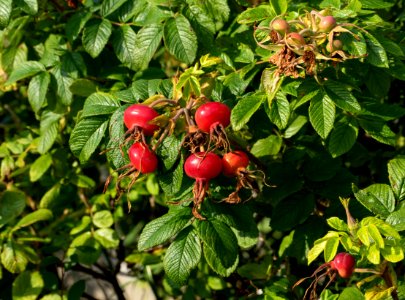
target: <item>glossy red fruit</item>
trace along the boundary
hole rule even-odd
[[[222,162],[221,158],[217,155],[211,152],[206,153],[204,152],[199,152],[191,155],[187,158],[185,162],[184,167],[185,172],[188,176],[197,180],[209,180],[216,177],[221,173],[222,169]]]
[[[238,150],[232,152],[230,152],[223,155],[222,161],[223,169],[222,171],[224,175],[230,177],[237,176],[239,171],[246,168],[249,164],[249,159],[246,153],[242,151]]]
[[[225,129],[230,123],[230,118],[231,112],[230,108],[226,105],[222,103],[216,102],[209,102],[200,106],[197,110],[195,114],[195,120],[199,129],[205,132],[210,132],[211,128],[217,124],[221,124]]]
[[[148,123],[159,115],[154,109],[148,106],[140,104],[135,104],[130,106],[125,110],[124,115],[124,123],[128,129],[132,129],[136,126],[142,128],[144,134],[148,136],[153,135],[154,131],[158,130],[159,128],[157,125]]]
[[[154,172],[157,168],[158,164],[158,160],[156,154],[151,150],[149,148],[145,143],[141,142],[135,142],[130,148],[128,152],[130,160],[135,169],[139,171],[143,174]]]
[[[352,274],[354,271],[355,266],[356,262],[354,257],[347,253],[343,252],[337,254],[330,264],[333,270],[337,270],[340,277],[345,278],[349,278]]]
[[[337,23],[335,18],[332,16],[325,16],[324,18],[323,16],[318,26],[320,32],[329,32],[335,27]]]
[[[279,34],[284,35],[289,32],[290,27],[287,21],[283,19],[275,19],[271,24],[271,28],[279,33]]]
[[[296,32],[292,32],[287,35],[286,40],[288,44],[288,45],[293,46],[302,46],[306,44],[304,37],[300,34]]]

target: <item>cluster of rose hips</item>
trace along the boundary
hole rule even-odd
[[[142,104],[133,104],[126,109],[123,117],[124,123],[127,128],[125,143],[133,142],[128,151],[130,164],[120,169],[127,169],[125,173],[121,174],[117,181],[116,187],[119,195],[121,195],[120,180],[133,174],[129,190],[139,175],[151,173],[158,170],[159,161],[156,151],[163,139],[169,134],[173,134],[173,128],[180,117],[184,117],[187,124],[187,133],[181,146],[186,149],[188,156],[184,164],[184,170],[187,176],[196,180],[193,190],[193,215],[197,218],[203,220],[204,218],[199,212],[209,187],[210,180],[222,174],[228,177],[233,177],[237,178],[236,190],[223,200],[229,203],[238,203],[242,200],[238,196],[239,189],[244,188],[255,189],[255,178],[247,168],[250,161],[247,153],[240,150],[232,151],[225,130],[230,123],[231,109],[223,103],[207,101],[200,106],[202,98],[197,100],[191,99],[186,107],[177,107],[177,102],[166,99],[165,101],[175,107],[171,109],[172,117],[164,129],[159,127],[155,122],[161,115],[153,108],[154,102],[149,106]],[[147,138],[151,136],[160,137],[148,143]],[[193,118],[191,112],[195,110]]]
[[[307,279],[310,278],[314,278],[310,285],[307,289],[303,299],[307,299],[308,295],[310,299],[317,299],[316,290],[319,281],[328,276],[330,277],[329,281],[326,285],[324,289],[326,289],[329,285],[336,277],[337,273],[341,277],[346,279],[351,277],[355,269],[356,261],[354,257],[350,253],[342,252],[337,254],[331,262],[325,263],[315,270],[312,276],[304,278],[300,280],[295,284],[293,288],[297,286]],[[324,271],[324,272],[319,275],[320,271]]]
[[[313,10],[305,15],[293,20],[286,20],[280,17],[277,17],[271,21],[269,28],[257,27],[255,31],[255,37],[259,46],[269,50],[278,50],[274,55],[270,57],[270,62],[277,66],[279,74],[296,77],[303,76],[301,70],[305,70],[304,74],[312,75],[316,75],[318,66],[320,61],[329,61],[338,62],[349,58],[353,58],[343,51],[343,43],[339,37],[343,33],[348,33],[358,38],[356,35],[344,27],[353,26],[355,25],[347,23],[338,24],[335,18],[325,12],[318,12]],[[270,32],[264,38],[258,41],[256,36],[257,30]]]

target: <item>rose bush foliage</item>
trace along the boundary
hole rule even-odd
[[[403,1],[345,0],[292,1],[204,0],[80,0],[2,0],[0,4],[0,158],[0,255],[1,299],[76,299],[81,296],[91,298],[91,290],[85,281],[67,282],[65,274],[72,271],[90,276],[109,285],[118,300],[126,298],[118,275],[126,274],[134,282],[146,284],[158,298],[183,297],[187,299],[205,298],[256,297],[266,299],[303,299],[306,290],[325,299],[402,299],[405,295],[403,271],[405,215],[404,101],[405,59]],[[195,181],[184,172],[185,160],[202,147],[212,149],[222,157],[229,151],[245,151],[250,159],[233,177],[221,175],[204,183],[204,196],[196,203]],[[140,135],[128,135],[123,112],[135,103],[154,106],[158,114],[143,141],[158,160],[156,172],[126,172],[121,169],[131,163],[127,152]],[[209,101],[224,103],[231,109],[229,123],[216,130],[216,136],[192,126],[197,108]],[[334,257],[341,252],[349,253],[356,261],[355,269],[346,272],[348,279],[333,277],[330,285],[323,281],[301,282],[321,266],[330,267],[323,277],[336,273]],[[201,218],[195,217],[196,204]]]

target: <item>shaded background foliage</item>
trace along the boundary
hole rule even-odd
[[[329,230],[326,219],[333,216],[346,217],[338,197],[353,197],[350,208],[356,219],[378,214],[370,199],[361,197],[353,184],[361,189],[376,183],[390,184],[388,162],[397,157],[403,170],[404,140],[404,81],[403,1],[337,0],[311,1],[288,1],[288,12],[291,19],[306,10],[328,8],[341,19],[363,26],[376,39],[349,49],[354,52],[367,49],[369,56],[361,60],[347,60],[336,69],[327,66],[320,75],[333,79],[321,93],[332,95],[333,118],[323,119],[310,108],[320,87],[311,77],[284,80],[275,99],[271,103],[265,87],[271,80],[270,65],[265,61],[271,54],[258,47],[253,37],[254,24],[264,26],[286,8],[284,0],[266,2],[226,0],[187,1],[143,0],[66,1],[6,0],[0,4],[0,82],[1,232],[1,298],[25,299],[30,294],[36,299],[77,299],[78,295],[90,298],[91,289],[82,280],[73,285],[67,284],[60,270],[81,272],[110,283],[118,299],[124,298],[116,275],[122,273],[152,288],[157,297],[213,298],[242,297],[263,293],[267,299],[290,299],[302,297],[303,290],[291,291],[293,282],[312,273],[316,266],[307,267],[307,254],[314,242]],[[274,187],[263,186],[262,193],[254,200],[235,206],[206,201],[203,207],[211,221],[186,227],[174,241],[181,241],[184,236],[196,239],[193,258],[185,268],[187,274],[174,270],[175,276],[162,261],[179,242],[170,243],[191,218],[187,207],[172,207],[168,213],[166,200],[183,200],[189,197],[192,181],[182,175],[184,155],[178,160],[180,136],[167,138],[159,150],[162,168],[158,173],[139,179],[132,190],[113,207],[109,200],[116,195],[113,187],[103,194],[104,183],[110,171],[127,163],[117,149],[118,137],[123,135],[122,113],[129,103],[141,102],[157,94],[173,97],[173,79],[182,76],[184,95],[202,93],[233,108],[230,135],[234,141],[251,150],[266,168],[267,179]],[[379,216],[388,220],[399,231],[404,230],[403,196],[394,185],[386,193],[371,191],[388,209]],[[220,178],[211,184],[212,199],[222,199],[232,188],[233,182]],[[146,224],[166,224],[173,214],[173,226],[179,230],[148,231]],[[341,293],[350,283],[339,281],[329,293]],[[211,229],[219,235],[213,243],[216,253],[209,253]],[[397,263],[396,269],[400,275],[404,264]],[[398,280],[403,293],[403,271]],[[209,64],[210,56],[222,59]],[[128,214],[127,201],[131,203],[132,209]],[[98,153],[111,148],[105,155]],[[360,275],[352,281],[361,281]]]

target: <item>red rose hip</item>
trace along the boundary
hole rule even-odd
[[[239,171],[242,170],[246,169],[246,168],[249,164],[249,159],[246,153],[242,151],[238,150],[235,151],[226,153],[223,157],[222,159],[222,163],[223,169],[222,171],[224,175],[230,177],[237,176]]]
[[[343,278],[349,278],[352,274],[354,271],[355,266],[356,262],[354,257],[348,253],[342,252],[343,253],[338,253],[335,257],[331,262],[330,265],[333,270],[337,270],[338,274]]]
[[[204,152],[199,152],[191,155],[186,159],[184,166],[185,171],[188,176],[197,180],[201,180],[208,181],[213,178],[217,177],[222,171],[222,163],[221,158],[217,155],[211,152],[206,153]]]
[[[154,124],[150,124],[150,121],[159,115],[154,109],[148,106],[140,104],[135,104],[130,106],[125,110],[124,115],[124,123],[129,130],[131,130],[135,127],[142,128],[144,134],[148,136],[152,136],[154,132],[160,128]]]
[[[130,161],[134,168],[141,172],[139,173],[145,174],[154,172],[157,168],[158,164],[158,160],[157,157],[153,151],[149,149],[149,148],[146,144],[141,142],[138,142],[133,144],[130,148],[128,152]]]
[[[200,106],[197,110],[195,114],[195,120],[199,129],[205,132],[210,132],[213,127],[219,124],[226,128],[230,123],[230,118],[231,112],[230,108],[226,105],[222,103],[216,102],[209,102]]]

